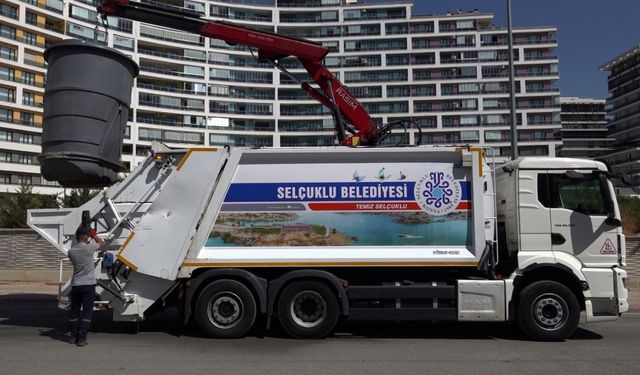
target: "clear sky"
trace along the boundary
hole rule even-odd
[[[640,1],[636,0],[512,0],[512,18],[513,26],[557,26],[558,49],[555,54],[559,56],[559,71],[560,79],[557,85],[560,89],[561,96],[576,96],[603,99],[609,96],[607,89],[607,73],[599,71],[600,66],[625,51],[640,43]],[[495,15],[494,24],[501,27],[507,27],[506,0],[414,0],[414,14],[443,14],[448,11],[460,9],[464,11],[476,9]]]

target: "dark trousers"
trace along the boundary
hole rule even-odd
[[[71,313],[69,321],[70,323],[72,335],[79,339],[85,340],[90,327],[95,297],[95,285],[83,285],[81,286],[73,286],[70,294],[71,300]]]

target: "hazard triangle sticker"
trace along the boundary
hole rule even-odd
[[[601,256],[602,255],[616,255],[617,251],[615,247],[608,237],[605,242],[600,251]]]

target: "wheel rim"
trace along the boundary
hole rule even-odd
[[[534,301],[532,313],[533,313],[534,320],[538,326],[546,330],[557,330],[564,326],[567,321],[569,314],[568,306],[565,300],[556,294],[549,293],[540,296]]]
[[[326,319],[327,313],[327,304],[325,299],[317,292],[309,290],[298,292],[293,298],[290,307],[290,313],[293,320],[299,326],[306,328],[312,328],[318,326]]]
[[[222,292],[215,295],[209,302],[207,308],[208,317],[212,324],[221,329],[229,329],[234,327],[240,323],[244,315],[244,307],[241,298],[234,293],[228,292]]]

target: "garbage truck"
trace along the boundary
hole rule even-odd
[[[393,127],[376,125],[359,103],[318,61],[326,53],[321,50],[312,57],[296,55],[305,49],[297,47],[292,54],[314,73],[318,88],[302,85],[312,96],[333,109],[340,146],[311,148],[241,148],[219,147],[173,148],[154,141],[149,156],[120,181],[116,181],[119,155],[132,82],[138,70],[134,62],[115,50],[85,42],[67,41],[46,50],[50,73],[45,92],[42,173],[66,186],[106,186],[102,192],[79,208],[28,210],[28,225],[64,253],[74,244],[76,227],[89,224],[106,242],[106,256],[96,259],[98,304],[112,310],[114,320],[139,322],[157,307],[177,307],[183,322],[194,320],[205,335],[221,338],[239,338],[255,327],[268,329],[277,321],[288,334],[297,338],[322,338],[332,333],[338,321],[460,321],[515,322],[526,336],[541,340],[560,340],[572,336],[579,323],[613,320],[628,310],[625,239],[609,170],[599,161],[563,158],[525,157],[498,166],[492,161],[490,149],[466,146],[436,147],[427,146],[377,147]],[[165,24],[210,36],[211,29],[224,39],[248,36],[250,45],[275,42],[284,45],[278,36],[245,29],[229,34],[218,34],[239,27],[225,23],[220,25],[122,0],[107,0],[100,13]],[[275,63],[285,54],[262,44],[259,56]],[[312,42],[290,39],[285,42],[315,48]],[[103,104],[84,103],[90,98]]]

